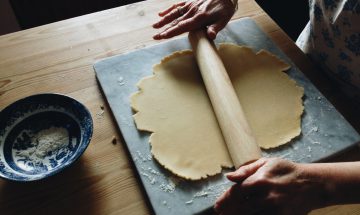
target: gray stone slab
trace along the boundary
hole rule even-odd
[[[182,38],[168,41],[157,45],[99,61],[94,66],[98,80],[120,129],[135,166],[155,213],[160,214],[192,214],[200,212],[212,206],[217,197],[231,185],[221,174],[202,181],[192,182],[180,180],[164,169],[153,159],[150,153],[150,147],[148,143],[149,133],[137,131],[133,119],[129,98],[131,94],[137,91],[136,83],[144,77],[152,74],[152,66],[157,63],[164,57],[176,51],[191,48],[186,36]],[[256,50],[265,49],[281,58],[292,66],[288,73],[300,85],[305,89],[304,103],[305,111],[302,117],[302,135],[295,139],[289,144],[275,149],[263,151],[263,156],[276,156],[299,162],[314,162],[326,158],[342,151],[356,144],[360,139],[359,135],[344,118],[300,71],[291,61],[262,31],[253,20],[246,18],[230,23],[218,36],[215,43],[228,42],[249,46]]]

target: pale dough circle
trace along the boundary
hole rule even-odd
[[[163,59],[160,64],[155,65],[153,70],[154,75],[143,79],[138,83],[139,91],[131,96],[131,105],[135,112],[134,118],[138,129],[152,132],[150,137],[151,151],[155,159],[167,169],[179,176],[188,179],[195,180],[207,177],[221,172],[221,167],[233,167],[219,127],[193,55],[191,51],[182,51],[173,54]],[[256,54],[249,48],[228,44],[222,44],[219,48],[219,53],[230,76],[237,94],[258,144],[263,148],[272,148],[286,143],[300,134],[300,122],[303,109],[302,102],[303,88],[297,86],[283,71],[287,70],[290,66],[266,51],[261,51]]]

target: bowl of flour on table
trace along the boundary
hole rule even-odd
[[[65,168],[71,165],[83,154],[90,142],[93,130],[93,123],[91,115],[85,106],[73,98],[64,95],[48,93],[30,96],[19,100],[11,104],[0,112],[0,177],[14,181],[36,181],[53,175],[61,171]]]

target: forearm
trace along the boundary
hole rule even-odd
[[[319,182],[322,186],[324,192],[320,195],[323,195],[324,201],[321,206],[333,205],[338,204],[343,204],[360,203],[360,162],[346,162],[344,163],[326,163],[304,164],[300,164],[303,173],[313,180]]]

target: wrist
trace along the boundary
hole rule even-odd
[[[333,196],[335,192],[335,186],[333,180],[330,178],[327,167],[321,164],[297,164],[299,171],[299,178],[304,181],[306,189],[308,189],[310,193],[312,201],[311,209],[315,209],[332,205],[334,201]]]
[[[299,164],[303,170],[304,174],[309,180],[314,182],[318,185],[320,189],[319,194],[321,194],[323,199],[324,199],[321,203],[322,207],[337,204],[349,204],[356,203],[360,202],[360,162],[346,162],[344,163],[323,163],[303,164]]]

